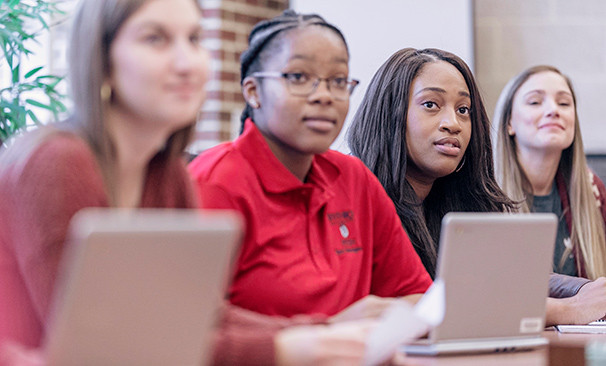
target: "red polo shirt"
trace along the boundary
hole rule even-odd
[[[245,218],[247,229],[237,262],[236,272],[229,291],[229,299],[234,304],[263,314],[289,316],[297,314],[319,314],[333,315],[364,296],[371,294],[387,297],[423,293],[431,285],[431,280],[403,229],[393,204],[374,175],[356,158],[332,150],[315,156],[306,183],[299,181],[273,154],[257,127],[249,120],[246,124],[244,134],[233,142],[225,143],[203,153],[192,162],[189,167],[200,190],[204,208],[226,208],[238,210]]]

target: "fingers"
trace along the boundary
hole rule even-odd
[[[358,365],[362,363],[365,355],[367,337],[375,325],[375,321],[358,321],[341,323],[325,326],[304,326],[288,328],[280,332],[276,337],[275,344],[277,365],[293,365],[297,366],[318,365]]]
[[[606,278],[602,277],[583,285],[577,294],[571,298],[562,300],[570,300],[571,310],[573,320],[573,324],[586,324],[592,321],[604,318],[606,314]]]
[[[342,311],[329,319],[329,323],[334,323],[369,318],[373,319],[378,317],[395,301],[400,301],[399,299],[391,298],[386,298],[370,295],[359,300]]]
[[[360,365],[363,361],[365,355],[366,343],[366,339],[373,325],[371,322],[351,322],[349,323],[340,323],[326,327],[319,336],[318,344],[317,357],[314,361],[314,365]]]

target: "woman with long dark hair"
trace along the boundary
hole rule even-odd
[[[356,114],[347,135],[352,154],[360,158],[378,178],[394,203],[402,223],[428,271],[434,277],[442,216],[451,211],[503,212],[512,208],[513,204],[499,188],[494,178],[489,123],[475,80],[467,65],[456,55],[437,49],[419,50],[408,48],[395,52],[376,73]],[[431,129],[426,133],[414,134],[421,128]]]
[[[457,56],[445,51],[434,49],[419,50],[408,48],[397,52],[384,63],[374,76],[348,133],[348,140],[352,153],[363,161],[379,179],[396,206],[401,222],[430,274],[434,277],[442,218],[446,213],[455,211],[472,212],[512,212],[517,210],[516,202],[507,197],[496,182],[493,168],[490,126],[475,79],[466,64]],[[606,310],[604,279],[591,282],[573,277],[552,274],[550,281],[550,296],[547,302],[547,323],[586,323],[602,317]]]

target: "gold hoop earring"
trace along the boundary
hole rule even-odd
[[[455,172],[456,173],[460,172],[464,165],[466,160],[466,157],[465,154],[461,162],[456,169]]]
[[[104,104],[109,104],[111,101],[112,95],[113,93],[112,88],[109,83],[106,82],[102,84],[100,91],[100,95],[101,99]]]

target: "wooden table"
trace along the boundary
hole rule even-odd
[[[415,366],[510,366],[514,365],[535,366],[547,366],[549,358],[549,347],[541,347],[531,351],[524,351],[508,353],[497,353],[468,355],[425,357],[407,357],[402,360],[402,365]],[[549,340],[550,345],[559,346],[570,346],[579,348],[592,341],[606,342],[606,334],[563,334],[553,330],[549,330],[542,333]]]

